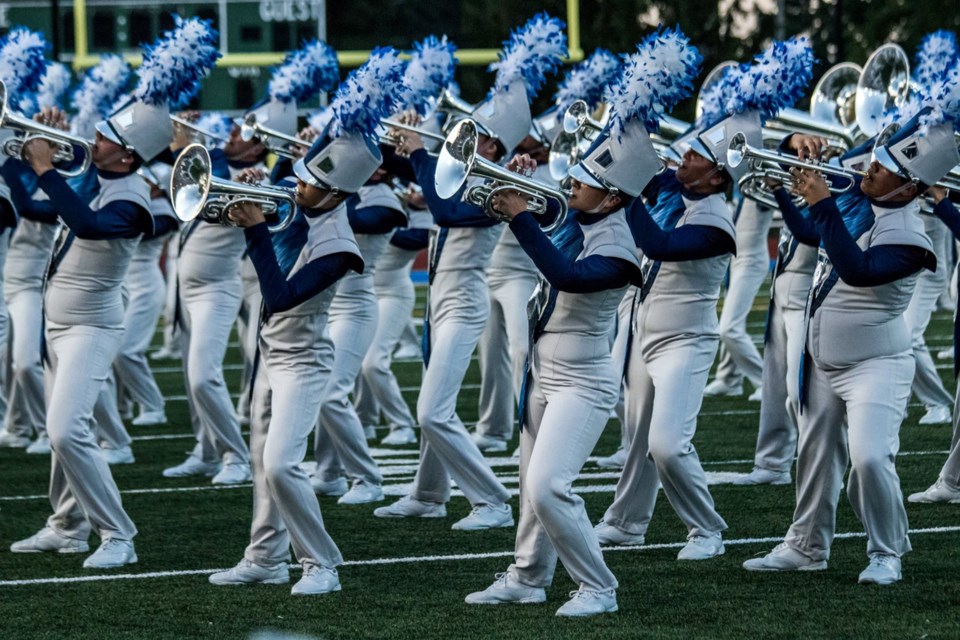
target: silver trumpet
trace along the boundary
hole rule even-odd
[[[190,131],[195,135],[213,142],[218,143],[225,144],[229,142],[229,139],[214,134],[199,127],[194,123],[174,115],[170,115],[170,119],[175,125]]]
[[[245,142],[257,137],[272,153],[283,157],[293,159],[300,157],[291,151],[289,147],[300,147],[306,149],[310,147],[310,143],[298,137],[285,134],[257,123],[256,113],[249,113],[245,117],[241,126],[241,137]]]
[[[485,184],[468,188],[464,199],[472,204],[482,207],[486,214],[497,219],[501,218],[492,207],[493,197],[503,191],[517,191],[529,197],[528,210],[536,216],[544,216],[547,212],[547,199],[555,200],[559,206],[559,212],[554,221],[542,227],[545,232],[550,232],[562,223],[567,213],[567,197],[564,192],[532,179],[507,170],[477,155],[478,135],[477,125],[470,119],[464,119],[457,123],[447,136],[441,148],[435,174],[435,188],[438,195],[445,199],[452,198],[471,176],[487,179]]]
[[[209,153],[203,145],[194,143],[185,148],[174,164],[171,174],[169,191],[175,213],[180,220],[187,222],[199,218],[205,221],[231,226],[238,226],[227,217],[230,207],[243,203],[250,203],[262,206],[265,215],[280,214],[280,210],[286,205],[287,211],[278,224],[269,227],[271,234],[283,231],[292,223],[296,212],[295,189],[238,183],[214,177],[212,173]]]
[[[754,201],[775,211],[779,209],[779,205],[772,191],[764,181],[765,177],[758,173],[749,173],[741,178],[738,182],[738,189],[743,197]],[[793,196],[793,201],[802,207],[802,199],[797,196]]]
[[[592,138],[603,129],[603,123],[595,119],[591,116],[589,107],[584,100],[577,100],[568,107],[564,113],[562,118],[563,126],[563,131],[570,134],[578,134],[584,138]]]
[[[604,123],[591,116],[589,107],[584,100],[577,100],[568,107],[561,117],[563,125],[549,146],[548,167],[551,175],[557,182],[565,179],[570,168],[575,165],[597,135],[603,129]]]
[[[57,169],[58,173],[65,178],[80,176],[88,170],[92,161],[92,145],[90,141],[80,138],[58,129],[41,124],[13,112],[7,102],[7,91],[4,83],[0,80],[0,129],[10,129],[24,135],[9,138],[2,144],[2,153],[9,157],[22,159],[23,146],[29,141],[35,139],[44,140],[55,147],[54,162],[72,162],[74,158],[74,145],[83,151],[83,159],[80,166],[72,170]]]
[[[418,135],[422,138],[432,140],[436,142],[444,142],[445,136],[427,130],[423,128],[398,122],[390,119],[383,118],[379,121],[384,127],[400,129],[405,131],[409,131]],[[389,146],[396,146],[400,141],[395,137],[391,135],[389,132],[379,135],[379,143]]]

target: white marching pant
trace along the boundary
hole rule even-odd
[[[47,413],[47,430],[52,450],[50,485],[50,500],[53,512],[46,525],[65,536],[74,539],[86,540],[92,527],[102,539],[112,538],[130,540],[137,534],[136,528],[123,508],[119,491],[108,466],[100,451],[92,426],[94,405],[105,388],[110,370],[122,340],[122,328],[109,329],[86,326],[64,326],[48,323],[46,329],[52,375]]]
[[[512,438],[517,402],[524,373],[529,342],[527,312],[527,304],[537,285],[537,275],[525,271],[506,275],[492,275],[488,276],[490,313],[478,345],[478,357],[481,377],[478,418],[476,433],[499,440],[508,441]]]
[[[8,388],[9,392],[6,431],[23,436],[32,437],[44,435],[46,428],[45,391],[43,366],[41,355],[43,316],[43,301],[41,289],[22,289],[9,297],[6,302],[11,322],[10,360]]]
[[[0,295],[0,363],[5,363],[9,356],[9,337],[11,329],[11,325],[5,300]],[[5,422],[8,404],[8,366],[0,366],[0,416],[0,423]],[[3,287],[3,276],[12,230],[8,228],[0,232],[0,291]]]
[[[939,477],[950,487],[956,490],[960,490],[960,384],[958,384],[955,396],[954,411],[953,432],[950,450],[948,457],[941,470]]]
[[[119,412],[117,386],[112,367],[101,389],[93,409],[93,415],[101,442],[110,448],[119,449],[132,445],[132,439],[126,429]]]
[[[934,274],[924,269],[919,275],[913,295],[907,308],[904,312],[904,319],[911,334],[912,346],[916,367],[912,388],[919,401],[927,407],[948,406],[952,405],[952,397],[943,384],[925,341],[924,335],[946,280],[945,270],[938,268]]]
[[[148,264],[132,262],[127,281],[129,296],[124,319],[124,336],[114,367],[118,381],[133,400],[139,403],[142,411],[163,411],[164,399],[150,368],[146,353],[151,343],[164,302],[163,277],[158,264]]]
[[[507,502],[509,494],[496,477],[456,413],[457,398],[489,310],[485,279],[456,271],[437,272],[431,288],[431,306],[430,338],[432,346],[429,366],[425,366],[417,408],[417,418],[421,429],[420,462],[410,497],[423,501],[443,503],[449,501],[451,476],[472,505],[485,504],[497,505]],[[458,295],[448,295],[444,298],[438,294],[454,290]]]
[[[381,417],[392,428],[414,428],[414,419],[408,406],[402,395],[398,382],[391,368],[392,355],[411,316],[415,301],[415,291],[410,276],[410,263],[405,268],[386,270],[379,268],[374,275],[377,288],[378,317],[383,320],[378,322],[373,341],[362,364],[360,377],[358,378],[355,404],[358,416],[363,425],[379,425]]]
[[[627,376],[626,413],[628,422],[635,431],[624,468],[616,489],[615,498],[603,517],[605,522],[629,533],[645,534],[652,517],[660,483],[673,509],[688,529],[689,535],[711,536],[726,529],[727,525],[716,511],[707,484],[706,476],[692,441],[708,375],[717,351],[717,339],[703,335],[663,342],[651,363],[645,362],[638,344],[633,344]]]
[[[398,345],[398,348],[407,348],[419,351],[421,350],[421,340],[416,328],[412,315],[402,327]]]
[[[336,545],[325,529],[318,502],[306,473],[300,466],[307,449],[308,439],[317,422],[325,380],[322,370],[301,365],[290,367],[269,367],[261,360],[256,370],[251,407],[250,457],[254,487],[254,501],[250,543],[245,552],[246,559],[264,567],[288,562],[291,542],[298,562],[310,561],[322,567],[331,568],[342,563],[342,557]]]
[[[316,475],[325,481],[334,480],[345,475],[354,480],[361,479],[371,484],[382,485],[382,475],[367,446],[363,427],[349,397],[375,333],[377,325],[377,303],[371,291],[362,301],[354,300],[335,311],[332,304],[327,325],[328,335],[333,347],[333,361],[328,379],[323,391],[315,437]]]
[[[913,355],[908,352],[893,356],[873,358],[844,369],[825,371],[810,363],[807,402],[800,415],[796,486],[797,504],[785,542],[796,550],[817,561],[828,559],[835,531],[835,513],[849,457],[851,465],[846,492],[855,514],[864,527],[868,536],[867,552],[901,556],[912,549],[908,538],[908,523],[895,461],[899,446],[899,430],[905,413],[914,372]]]
[[[633,438],[633,431],[630,423],[626,418],[626,390],[623,373],[626,367],[627,348],[631,339],[630,331],[636,287],[629,287],[618,308],[614,339],[611,348],[611,356],[615,366],[620,383],[618,398],[614,411],[620,423],[621,428],[620,449],[628,449]]]
[[[163,348],[168,351],[176,351],[179,346],[176,335],[177,331],[176,312],[178,289],[178,272],[179,234],[173,233],[166,243],[164,268],[165,284],[165,297],[162,315],[163,321]]]
[[[250,259],[245,257],[240,264],[241,279],[243,284],[243,297],[237,321],[237,333],[241,348],[243,363],[240,394],[236,406],[236,414],[242,418],[249,418],[251,390],[254,364],[257,350],[258,328],[262,299],[258,277]]]
[[[537,343],[526,407],[527,418],[520,436],[520,515],[516,538],[515,562],[510,569],[524,585],[546,587],[551,584],[558,557],[576,584],[595,590],[616,589],[618,582],[604,562],[599,542],[581,497],[573,492],[572,486],[602,433],[617,398],[619,375],[609,355],[609,342],[605,336],[591,338],[582,335],[544,333]]]
[[[239,278],[234,286],[232,281],[186,291],[180,286],[182,324],[180,328],[184,375],[192,424],[197,443],[193,455],[206,462],[245,463],[249,460],[248,449],[241,435],[239,424],[223,375],[223,363],[232,326],[236,319],[240,303]]]

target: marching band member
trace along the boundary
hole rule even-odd
[[[13,552],[57,551],[63,553],[86,552],[89,532],[94,528],[102,541],[98,550],[84,561],[84,568],[110,568],[137,562],[132,540],[138,531],[121,505],[120,494],[91,429],[94,404],[100,396],[121,343],[123,311],[121,292],[122,281],[142,232],[153,230],[148,185],[135,173],[138,166],[164,151],[172,137],[168,103],[189,99],[199,87],[199,82],[216,60],[216,32],[199,19],[184,20],[176,16],[175,29],[147,51],[139,71],[139,82],[133,97],[97,126],[97,139],[91,150],[95,168],[100,191],[88,207],[53,168],[54,147],[41,139],[26,143],[24,155],[70,232],[62,238],[48,272],[45,298],[46,338],[52,372],[47,409],[47,429],[53,451],[50,496],[54,513],[38,533],[11,546]],[[63,116],[55,110],[46,110],[37,117],[57,122]]]
[[[210,576],[210,582],[217,585],[261,583],[283,584],[289,581],[287,564],[291,542],[298,562],[303,565],[303,576],[291,591],[293,595],[323,594],[341,589],[336,567],[342,562],[341,554],[325,529],[318,504],[306,473],[299,466],[318,418],[326,374],[322,358],[325,325],[336,282],[349,270],[362,271],[365,264],[348,222],[348,197],[357,192],[383,161],[375,141],[378,116],[387,114],[401,77],[398,53],[391,49],[377,49],[366,64],[345,80],[330,107],[335,119],[294,168],[297,179],[297,218],[293,225],[277,235],[273,245],[260,207],[249,203],[234,205],[229,217],[245,228],[250,254],[260,279],[264,303],[251,411],[251,446],[254,475],[254,510],[250,544],[237,567]]]
[[[456,413],[456,399],[489,311],[485,270],[502,229],[480,207],[459,201],[463,188],[450,201],[439,198],[434,187],[438,161],[428,155],[419,136],[405,131],[396,152],[409,156],[430,209],[438,226],[433,237],[430,258],[430,289],[424,329],[424,373],[416,412],[422,435],[420,464],[410,494],[392,505],[374,510],[375,516],[389,518],[420,517],[445,518],[451,476],[473,507],[470,514],[452,526],[457,530],[477,530],[514,525],[508,492],[495,476]],[[477,155],[489,161],[497,162],[528,134],[532,118],[528,102],[542,85],[546,73],[555,71],[567,49],[562,22],[540,13],[511,35],[500,61],[491,67],[499,70],[494,90],[471,114],[479,128]]]
[[[692,138],[677,171],[667,171],[649,186],[646,194],[652,205],[650,213],[638,200],[632,211],[637,241],[644,254],[644,278],[634,315],[636,324],[627,373],[627,420],[637,425],[613,504],[608,508],[597,528],[602,543],[641,544],[652,516],[660,484],[673,509],[688,528],[687,543],[678,554],[677,560],[705,560],[725,553],[721,533],[728,527],[714,506],[701,463],[692,442],[706,382],[719,342],[716,305],[729,254],[735,251],[735,227],[723,193],[747,170],[745,166],[732,167],[725,162],[728,143],[739,131],[755,146],[761,145],[761,114],[769,117],[786,104],[793,102],[810,79],[813,57],[808,39],[800,38],[775,43],[751,65],[743,65],[724,76],[720,107],[711,110]]]
[[[949,106],[933,96],[923,96],[923,109],[891,136],[889,129],[879,135],[870,169],[859,185],[863,198],[869,199],[874,218],[858,237],[843,224],[823,177],[809,170],[794,170],[795,190],[805,198],[823,247],[808,306],[806,347],[803,364],[797,471],[797,501],[792,524],[783,542],[765,556],[746,561],[743,568],[756,571],[826,570],[834,532],[836,506],[848,459],[851,467],[846,490],[855,514],[867,531],[869,564],[859,577],[860,584],[891,584],[902,579],[901,557],[910,550],[907,518],[895,465],[901,426],[915,373],[910,334],[903,317],[921,269],[936,270],[936,259],[919,215],[918,197],[960,161],[951,120],[960,117],[960,100]],[[789,142],[791,149],[809,148],[818,156],[820,140],[794,135]]]
[[[640,276],[640,264],[624,208],[659,171],[662,165],[645,128],[656,125],[660,113],[691,93],[690,80],[698,73],[702,59],[680,31],[658,30],[638,45],[636,53],[627,58],[622,80],[611,89],[612,119],[571,173],[573,189],[568,205],[574,210],[556,233],[552,245],[526,210],[527,200],[515,192],[497,196],[495,208],[510,220],[510,228],[545,278],[531,306],[532,337],[530,363],[523,396],[520,447],[521,507],[514,562],[488,589],[466,596],[467,604],[543,603],[559,558],[579,588],[557,612],[558,616],[584,617],[617,611],[616,579],[606,565],[582,500],[571,488],[601,434],[619,395],[621,367],[611,359],[609,332],[624,292]],[[522,169],[534,164],[527,156],[517,156],[507,168]]]

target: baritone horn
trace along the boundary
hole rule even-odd
[[[451,199],[472,176],[488,180],[485,184],[468,188],[464,200],[481,207],[491,217],[499,218],[492,207],[492,197],[503,191],[517,191],[529,197],[528,211],[539,217],[546,216],[549,200],[555,200],[559,207],[559,212],[555,219],[542,227],[545,232],[550,232],[562,223],[567,213],[567,198],[565,193],[540,182],[505,169],[477,155],[478,135],[477,125],[470,118],[459,121],[447,136],[440,150],[435,176],[435,189],[440,198]]]
[[[227,217],[230,208],[241,203],[251,203],[261,206],[265,215],[276,214],[282,218],[278,224],[269,227],[271,234],[283,231],[292,223],[296,212],[295,189],[238,183],[214,177],[209,153],[204,146],[194,143],[185,148],[174,164],[171,174],[169,191],[175,213],[180,220],[187,222],[199,218],[205,221],[230,226],[238,226]],[[287,208],[286,215],[281,215],[281,208]]]
[[[262,144],[272,152],[279,156],[290,159],[296,159],[300,156],[291,151],[291,147],[298,147],[309,150],[310,143],[298,137],[289,135],[267,127],[257,122],[257,115],[252,112],[245,116],[241,125],[241,137],[243,141],[248,141],[254,138],[259,138]],[[280,141],[278,145],[275,141]]]
[[[892,43],[883,45],[873,52],[865,64],[857,86],[855,103],[856,120],[861,130],[868,136],[874,136],[880,132],[883,115],[894,107],[900,108],[907,99],[910,87],[910,69],[908,56],[900,46]]]
[[[381,118],[380,123],[389,130],[385,133],[379,135],[379,143],[389,146],[396,146],[400,142],[399,137],[390,134],[389,129],[398,129],[411,132],[416,134],[422,138],[436,142],[444,142],[445,136],[427,130],[421,127],[392,120],[385,118]]]
[[[79,166],[73,170],[57,169],[58,173],[65,178],[75,177],[87,172],[92,161],[92,147],[91,142],[58,129],[44,125],[15,113],[7,102],[7,92],[5,84],[0,80],[0,129],[8,129],[22,133],[23,137],[17,136],[8,138],[2,145],[2,153],[9,157],[22,159],[23,146],[29,141],[35,139],[44,140],[56,148],[53,158],[54,163],[68,163],[74,161],[74,146],[82,150],[82,160]]]

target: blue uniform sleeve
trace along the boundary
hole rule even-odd
[[[429,241],[429,229],[401,229],[393,233],[390,240],[390,244],[406,250],[417,251],[427,248]]]
[[[22,179],[22,171],[29,170],[19,160],[11,158],[0,169],[2,175],[11,193],[11,199],[19,215],[27,219],[50,224],[57,222],[57,215],[50,200],[35,200],[30,196]]]
[[[378,206],[371,206],[355,209],[348,209],[348,219],[353,232],[361,234],[385,234],[395,229],[406,225],[406,218],[399,210],[388,207]]]
[[[705,225],[685,225],[669,230],[662,229],[652,218],[641,200],[636,199],[627,216],[636,246],[640,247],[647,258],[664,262],[677,262],[704,259],[723,255],[728,253],[736,254],[736,241],[726,232],[718,228]]]
[[[281,181],[289,177],[294,177],[293,166],[293,161],[288,158],[282,158],[275,163],[270,175],[270,182],[275,185]]]
[[[558,291],[573,293],[588,293],[623,287],[640,275],[636,266],[622,259],[597,255],[589,256],[583,259],[571,261],[564,256],[542,231],[536,219],[528,212],[522,212],[511,221],[510,227],[522,248],[531,258],[550,285]]]
[[[334,253],[312,261],[302,268],[287,281],[279,267],[266,222],[245,229],[249,255],[257,273],[265,307],[271,313],[277,313],[291,309],[308,300],[335,283],[355,264],[356,256],[348,253]]]
[[[663,171],[652,178],[644,188],[642,191],[642,196],[648,203],[651,207],[655,205],[658,199],[659,193],[664,182],[669,176],[675,176],[675,172],[671,171]]]
[[[870,247],[865,251],[860,248],[845,226],[840,213],[833,198],[827,198],[810,207],[811,216],[821,235],[823,246],[839,276],[850,287],[872,287],[890,283],[913,274],[929,265],[930,253],[921,247],[905,245],[885,245]]]
[[[803,215],[790,196],[786,189],[781,186],[773,192],[781,211],[784,221],[795,239],[799,242],[808,246],[819,247],[820,241],[819,233],[811,221]]]
[[[960,215],[955,204],[947,198],[945,198],[935,205],[933,212],[950,230],[954,234],[955,238],[960,238]]]
[[[151,233],[153,228],[152,217],[147,210],[131,201],[114,201],[97,210],[92,209],[73,191],[62,177],[54,170],[49,170],[39,177],[39,185],[47,193],[64,222],[79,238],[95,240],[126,238],[133,238],[145,233]]]
[[[480,207],[464,202],[460,199],[463,193],[463,189],[448,200],[441,199],[437,194],[434,185],[437,159],[431,156],[422,148],[411,154],[410,160],[425,200],[437,224],[444,227],[487,227],[499,224],[498,221],[486,215]]]
[[[145,233],[142,239],[150,239],[159,238],[178,230],[179,226],[179,220],[175,218],[165,215],[154,218],[154,227],[151,233]]]

